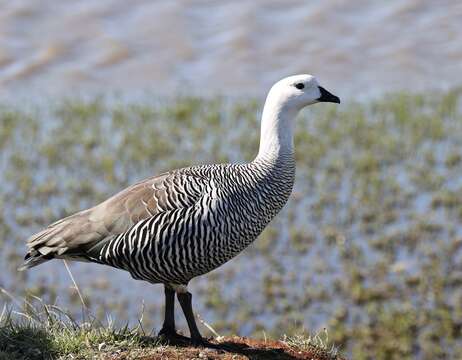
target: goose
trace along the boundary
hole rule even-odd
[[[284,78],[273,85],[268,93],[262,114],[259,151],[254,160],[247,163],[234,163],[199,165],[173,170],[138,182],[97,205],[57,221],[27,240],[28,251],[19,270],[29,269],[52,259],[64,259],[97,263],[128,271],[134,279],[146,281],[153,284],[163,283],[165,296],[165,317],[159,335],[170,339],[183,336],[178,334],[175,326],[174,311],[175,294],[180,304],[189,328],[191,343],[199,345],[207,343],[198,330],[192,308],[192,296],[187,287],[191,279],[207,273],[229,261],[252,243],[286,203],[292,190],[295,176],[294,144],[293,137],[296,116],[303,107],[320,102],[340,103],[340,99],[320,86],[313,75],[303,74]]]

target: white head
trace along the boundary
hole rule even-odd
[[[307,106],[319,102],[327,102],[340,103],[340,99],[321,87],[314,76],[307,74],[302,74],[284,78],[273,85],[268,95],[268,100],[284,109],[298,111]]]
[[[312,75],[303,74],[288,77],[281,80],[274,84],[268,94],[262,115],[261,134],[259,157],[276,156],[282,153],[293,153],[293,135],[294,119],[300,110],[306,106],[320,102],[325,102],[340,103],[340,99],[320,86],[317,81]]]

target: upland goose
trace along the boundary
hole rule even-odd
[[[165,296],[165,319],[160,334],[169,337],[180,336],[176,333],[174,317],[174,299],[176,294],[187,321],[193,343],[201,344],[205,343],[196,325],[191,304],[192,296],[186,288],[190,280],[211,271],[233,258],[253,242],[285,204],[293,188],[295,168],[293,134],[296,114],[305,106],[320,102],[340,103],[339,99],[320,86],[313,76],[304,74],[287,77],[276,83],[268,94],[262,115],[259,153],[252,162],[240,164],[218,164],[193,166],[175,170],[147,179],[131,186],[98,205],[55,222],[27,240],[28,251],[24,263],[19,270],[27,269],[52,259],[64,259],[95,262],[128,271],[135,279],[164,284]]]

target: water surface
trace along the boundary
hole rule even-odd
[[[0,1],[0,95],[12,97],[51,94],[120,91],[131,94],[147,90],[162,94],[177,92],[203,94],[264,94],[273,82],[287,75],[306,72],[316,74],[327,87],[333,87],[344,98],[363,98],[398,89],[419,90],[447,88],[462,83],[462,3],[455,1],[394,0],[385,2],[332,0],[320,1],[204,1],[194,2],[182,0],[158,1],[141,0],[133,1],[108,0],[100,1],[82,0],[69,3],[53,0],[35,1]]]

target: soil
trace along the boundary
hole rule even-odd
[[[209,346],[205,347],[194,347],[189,344],[176,343],[171,346],[160,347],[152,353],[144,355],[139,359],[148,360],[185,359],[232,360],[241,360],[245,359],[260,360],[266,359],[279,360],[292,360],[299,359],[322,360],[344,360],[344,358],[332,356],[323,350],[314,347],[311,349],[297,349],[289,346],[283,342],[271,340],[258,340],[242,337],[235,336],[233,337],[225,337],[218,340],[210,340]],[[118,356],[109,358],[115,360],[122,360],[128,358],[127,354],[119,354]]]

